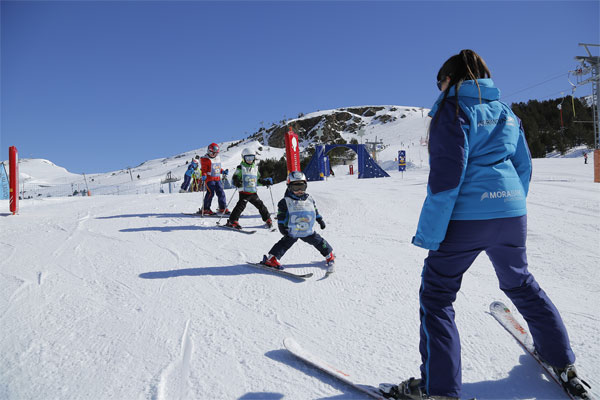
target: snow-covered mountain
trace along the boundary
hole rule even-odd
[[[284,147],[284,135],[290,127],[298,134],[301,146],[305,148],[312,147],[318,143],[340,143],[355,140],[359,142],[363,141],[383,140],[389,143],[395,143],[399,137],[412,138],[417,133],[423,134],[423,125],[429,109],[401,106],[371,106],[350,107],[314,112],[306,115],[302,114],[297,118],[274,123],[268,128],[262,128],[257,132],[250,136],[264,144],[279,147]]]
[[[318,143],[349,143],[354,139],[359,142],[375,141],[380,142],[378,156],[379,164],[385,169],[393,170],[398,167],[395,161],[399,150],[406,149],[408,167],[421,167],[427,164],[427,152],[424,146],[428,121],[426,109],[401,106],[363,106],[320,111],[308,114],[299,118],[281,122],[238,141],[220,143],[223,168],[232,170],[240,163],[242,149],[249,147],[257,151],[260,159],[279,159],[285,154],[283,134],[291,126],[300,138],[301,148],[304,150]],[[67,196],[77,193],[85,193],[89,190],[93,195],[104,194],[134,194],[155,193],[168,190],[168,185],[161,183],[170,171],[171,176],[182,178],[188,163],[196,155],[205,155],[206,146],[180,154],[159,159],[149,160],[133,168],[104,173],[80,175],[71,173],[47,160],[39,159],[21,159],[19,168],[21,188],[24,192],[24,198]],[[320,127],[322,131],[322,137],[315,136]]]

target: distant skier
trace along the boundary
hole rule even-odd
[[[532,172],[531,158],[521,123],[508,105],[499,101],[500,93],[490,78],[491,74],[484,60],[472,50],[463,50],[444,62],[437,75],[437,85],[441,93],[430,113],[429,143],[430,167],[426,197],[412,244],[430,251],[423,265],[419,295],[420,323],[421,379],[410,378],[399,385],[382,387],[389,397],[400,399],[417,399],[432,398],[459,399],[461,395],[461,345],[453,306],[464,274],[481,252],[485,252],[493,265],[501,289],[510,299],[527,322],[538,355],[553,367],[565,390],[575,396],[585,397],[586,391],[574,367],[575,356],[571,348],[567,331],[557,309],[529,271],[526,252],[527,220],[526,200]]]
[[[272,221],[268,210],[257,194],[257,185],[262,185],[269,186],[273,184],[272,178],[267,178],[261,179],[257,166],[255,162],[256,158],[255,152],[247,148],[242,151],[242,161],[237,167],[232,177],[233,182],[236,187],[240,188],[239,193],[239,199],[230,216],[226,224],[227,226],[242,229],[238,222],[240,216],[246,207],[248,201],[257,208],[263,220],[270,229],[272,226]]]
[[[287,180],[287,189],[283,199],[278,202],[278,227],[283,236],[263,258],[262,264],[278,269],[284,269],[279,260],[298,239],[314,246],[326,259],[327,265],[330,271],[333,269],[335,257],[332,248],[327,241],[313,230],[315,220],[323,230],[327,226],[318,211],[314,199],[306,192],[307,182],[305,175],[298,171],[289,173]]]
[[[216,192],[219,206],[218,212],[221,214],[229,214],[230,212],[226,208],[226,198],[221,179],[221,162],[219,154],[219,146],[215,143],[211,143],[208,147],[206,155],[201,158],[202,179],[205,185],[206,193],[204,197],[204,203],[198,212],[204,215],[213,215],[216,213],[211,210],[211,203]]]
[[[221,176],[221,177],[223,184],[225,190],[229,189],[233,187],[228,178],[229,170],[230,169],[226,169],[222,171]]]
[[[203,190],[202,172],[200,166],[193,171],[192,176],[192,181],[190,190],[193,192],[198,192],[202,190]]]
[[[189,164],[184,176],[184,180],[182,184],[179,192],[182,193],[187,192],[189,189],[190,183],[192,179],[192,176],[199,166],[199,158],[200,158],[197,154],[196,157],[192,159],[190,163]]]
[[[584,152],[583,154],[584,160],[584,164],[587,164],[588,162],[588,156],[587,152]]]

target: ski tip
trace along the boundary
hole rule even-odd
[[[290,349],[291,348],[299,346],[293,337],[287,337],[283,339],[283,344],[286,349]]]
[[[494,312],[494,311],[498,312],[499,311],[510,312],[510,310],[503,302],[499,301],[495,301],[490,304],[490,312]]]

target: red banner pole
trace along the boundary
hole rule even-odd
[[[292,129],[290,126],[288,131],[285,135],[286,157],[288,174],[295,171],[301,171],[300,162],[298,136]]]
[[[594,149],[594,182],[599,183],[600,183],[600,149],[596,149],[595,151]]]
[[[18,152],[15,146],[11,146],[9,149],[9,166],[10,170],[9,177],[9,196],[10,210],[14,216],[18,212],[19,188],[19,184],[18,179],[19,175],[18,168]]]

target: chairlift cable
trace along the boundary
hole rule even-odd
[[[530,89],[536,87],[553,80],[563,76],[567,74],[568,76],[568,73],[562,72],[561,73],[552,77],[541,82],[525,88],[512,93],[506,96],[502,96],[503,99],[514,96],[514,95]]]

